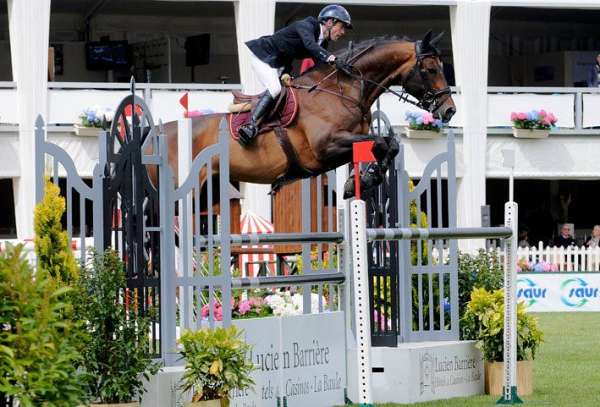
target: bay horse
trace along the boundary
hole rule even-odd
[[[390,91],[406,101],[406,92],[416,98],[418,106],[430,111],[434,116],[445,122],[450,120],[456,109],[443,73],[436,44],[443,33],[432,39],[431,31],[420,41],[412,42],[404,39],[383,37],[361,42],[354,48],[337,53],[337,57],[352,63],[353,72],[336,72],[334,67],[326,64],[319,64],[294,80],[292,86],[297,91],[298,113],[294,122],[286,129],[296,157],[292,159],[279,142],[275,131],[266,132],[256,137],[251,145],[243,147],[234,139],[230,139],[230,180],[279,186],[297,179],[320,174],[348,163],[352,160],[352,145],[356,141],[374,140],[373,152],[378,164],[360,179],[365,190],[381,182],[383,175],[399,150],[397,140],[369,135],[371,119],[371,106],[383,92]],[[220,122],[226,114],[212,114],[192,119],[192,152],[193,158],[204,148],[217,142]],[[169,152],[169,162],[177,180],[177,122],[169,122],[164,126]],[[404,91],[400,94],[388,89],[394,85],[402,85]],[[344,198],[353,195],[353,183],[349,182]],[[218,165],[214,165],[214,174],[218,174]]]

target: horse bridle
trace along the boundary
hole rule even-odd
[[[422,64],[425,59],[431,57],[436,57],[437,54],[430,52],[421,52],[421,40],[415,43],[415,52],[417,56],[417,60],[411,70],[401,82],[402,88],[402,92],[397,92],[375,80],[364,78],[363,74],[358,75],[348,72],[343,72],[347,75],[361,82],[360,86],[362,99],[364,87],[364,83],[369,83],[390,93],[398,97],[401,102],[406,102],[433,113],[442,105],[444,101],[440,101],[440,97],[451,94],[450,87],[435,91],[425,85],[429,83],[426,73],[422,68]],[[407,84],[417,75],[417,71],[421,78],[421,86],[423,89],[423,96],[416,102],[408,98],[411,96],[406,90]],[[364,112],[365,108],[361,104],[360,100],[355,100],[345,95],[324,88],[318,87],[319,91],[324,91],[352,101]],[[317,86],[307,87],[294,85],[294,87],[312,90]]]
[[[422,87],[423,95],[416,105],[421,108],[430,112],[434,112],[440,107],[443,102],[439,100],[441,96],[448,95],[452,92],[448,86],[442,89],[435,91],[431,89],[431,86],[425,86],[429,84],[429,80],[425,71],[422,66],[423,62],[426,58],[433,58],[437,57],[437,54],[433,52],[421,52],[421,41],[417,41],[415,44],[415,52],[417,57],[417,61],[411,70],[401,82],[403,90],[407,88],[407,84],[419,73],[421,80],[420,86]],[[403,93],[407,93],[404,90]]]

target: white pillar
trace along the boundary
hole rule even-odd
[[[485,182],[487,134],[487,101],[489,36],[491,4],[490,0],[458,0],[457,5],[450,8],[453,52],[456,82],[462,92],[463,142],[463,155],[464,169],[463,176],[458,183],[458,226],[481,226],[480,207],[486,203],[485,190]],[[464,248],[472,248],[482,242],[466,241]]]
[[[50,12],[50,0],[8,0],[8,8],[11,54],[13,78],[17,85],[17,97],[19,133],[19,154],[20,176],[14,188],[15,192],[17,234],[20,239],[33,237],[33,211],[35,203],[35,180],[34,167],[31,160],[35,157],[34,150],[34,125],[35,119],[40,113],[46,121],[47,115],[47,78]]]
[[[257,93],[263,91],[253,72],[250,62],[249,51],[245,44],[245,42],[274,32],[275,20],[275,0],[241,0],[234,3],[239,64],[241,81],[244,93]],[[271,220],[271,201],[269,196],[270,186],[257,184],[243,183],[241,187],[242,201],[242,209],[251,211],[268,220]]]

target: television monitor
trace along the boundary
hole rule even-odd
[[[87,69],[92,70],[103,70],[124,68],[128,68],[130,64],[129,51],[128,45],[126,41],[103,41],[101,42],[88,42],[86,45],[86,61]]]

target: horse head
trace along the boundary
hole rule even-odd
[[[456,107],[450,93],[443,71],[442,63],[439,58],[440,52],[437,45],[444,33],[442,32],[432,39],[432,32],[429,30],[423,39],[414,43],[414,63],[411,70],[402,78],[401,83],[405,91],[419,100],[419,106],[426,110],[430,111],[436,117],[447,123],[456,112]]]

